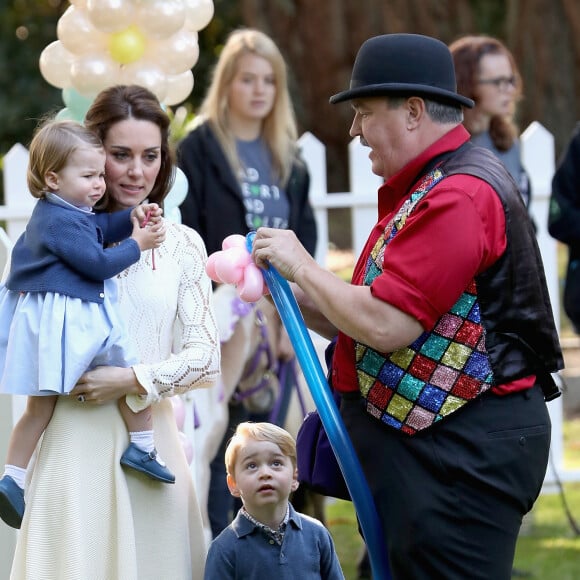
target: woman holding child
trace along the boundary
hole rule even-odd
[[[219,375],[219,340],[211,303],[211,284],[205,273],[206,250],[199,234],[185,226],[168,222],[165,242],[154,252],[144,252],[139,260],[116,277],[120,312],[140,355],[141,363],[129,368],[99,367],[86,373],[69,397],[60,397],[39,449],[26,494],[26,511],[17,543],[11,580],[66,579],[181,580],[203,577],[206,550],[199,508],[187,461],[181,445],[171,403],[168,397],[213,384]],[[136,206],[147,199],[161,205],[172,184],[174,172],[168,141],[169,119],[152,93],[138,86],[116,86],[99,93],[87,114],[85,124],[100,136],[105,145],[107,196],[101,211],[112,211]],[[164,485],[134,471],[124,471],[118,462],[129,440],[116,402],[123,396],[134,411],[152,405],[156,448],[176,477],[175,485]]]

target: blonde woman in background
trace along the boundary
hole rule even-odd
[[[298,153],[296,123],[287,85],[287,74],[285,62],[277,46],[267,35],[255,29],[236,30],[230,35],[222,51],[214,71],[211,84],[199,112],[199,124],[178,146],[178,162],[188,179],[189,189],[187,196],[180,208],[183,222],[198,231],[206,243],[208,254],[221,249],[222,240],[232,233],[243,234],[262,226],[293,229],[312,255],[316,244],[316,228],[312,209],[308,200],[309,176],[306,166]]]

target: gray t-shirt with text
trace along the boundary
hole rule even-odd
[[[282,229],[288,229],[289,213],[289,204],[285,189],[279,188],[279,180],[273,176],[271,155],[262,138],[251,141],[236,140],[237,152],[243,168],[238,176],[246,210],[246,222],[249,229],[254,230],[261,226]]]

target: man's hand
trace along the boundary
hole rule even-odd
[[[266,269],[271,265],[286,279],[294,282],[299,271],[305,264],[315,261],[300,242],[293,231],[273,228],[259,228],[254,239],[252,257],[259,267]]]

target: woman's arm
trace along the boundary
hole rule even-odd
[[[298,156],[294,162],[291,175],[287,187],[287,191],[291,204],[291,213],[289,226],[296,234],[301,243],[311,255],[315,254],[317,242],[317,227],[312,206],[309,199],[310,177],[307,167],[303,160]]]
[[[159,362],[148,363],[144,362],[133,367],[137,380],[147,392],[147,397],[129,397],[127,402],[135,412],[163,397],[184,393],[192,389],[213,386],[219,377],[220,371],[220,345],[218,329],[213,307],[211,282],[205,271],[207,256],[203,242],[197,232],[183,225],[174,225],[172,229],[174,234],[169,242],[176,245],[171,250],[180,270],[177,294],[177,315],[174,330],[176,344],[173,350],[173,355]]]
[[[138,381],[132,368],[110,367],[101,366],[91,370],[83,374],[76,386],[70,393],[70,396],[77,397],[83,394],[85,402],[97,404],[102,404],[111,400],[115,400],[127,395],[145,396],[147,392]]]
[[[134,411],[138,411],[163,397],[184,393],[193,388],[209,387],[217,381],[220,371],[220,342],[213,308],[211,283],[205,272],[206,252],[199,235],[185,226],[171,224],[163,249],[170,255],[167,259],[171,266],[164,273],[166,278],[155,294],[148,295],[137,303],[140,294],[147,292],[148,283],[153,283],[149,269],[145,278],[139,278],[139,272],[131,271],[131,285],[127,290],[132,296],[125,320],[130,331],[141,335],[135,337],[143,362],[130,368],[100,367],[85,373],[72,394],[76,395],[83,394],[88,402],[101,403],[127,395],[127,402]],[[163,300],[171,302],[165,310],[161,307],[155,312],[151,312],[146,324],[139,326],[142,316],[143,309],[155,309]],[[155,329],[153,333],[145,332],[146,327]]]
[[[202,147],[201,132],[201,128],[197,128],[184,138],[177,146],[177,159],[179,167],[183,171],[188,183],[188,191],[186,196],[179,208],[181,213],[181,222],[194,229],[206,238],[202,216],[205,210],[202,163],[205,157]]]

